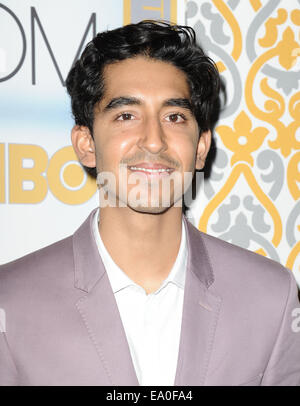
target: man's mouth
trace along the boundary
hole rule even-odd
[[[133,172],[139,172],[151,175],[168,175],[175,170],[172,168],[162,164],[152,163],[137,163],[139,164],[132,165],[128,165],[128,169],[129,169]]]

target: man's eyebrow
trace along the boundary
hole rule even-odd
[[[172,98],[167,100],[162,104],[165,106],[172,106],[184,108],[191,111],[192,113],[192,106],[190,100],[186,98]]]
[[[141,101],[138,99],[134,97],[131,97],[123,96],[121,97],[117,97],[110,100],[110,101],[105,107],[103,111],[105,112],[106,111],[124,106],[129,105],[141,105]]]
[[[122,97],[118,97],[111,99],[109,103],[104,107],[103,111],[105,112],[109,110],[118,108],[123,106],[134,105],[141,105],[142,101],[139,99],[134,97],[126,96],[120,96]],[[190,100],[186,98],[171,98],[164,101],[163,104],[164,107],[172,106],[179,107],[189,110],[192,112],[192,108]]]

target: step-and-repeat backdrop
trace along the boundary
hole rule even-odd
[[[12,260],[73,233],[98,202],[95,182],[86,175],[78,163],[70,142],[70,131],[73,125],[69,99],[66,93],[65,82],[68,71],[85,46],[97,32],[146,19],[162,19],[192,26],[200,43],[217,63],[226,89],[226,106],[222,112],[214,134],[217,152],[211,173],[187,214],[190,220],[201,230],[280,262],[292,270],[300,284],[300,29],[300,0],[113,0],[109,2],[100,0],[53,0],[49,1],[29,0],[0,0],[0,264]]]

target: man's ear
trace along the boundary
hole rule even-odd
[[[89,130],[86,126],[75,125],[72,130],[71,135],[72,144],[77,156],[79,160],[84,166],[91,167],[96,167],[95,143]]]
[[[197,170],[202,170],[205,164],[205,161],[211,145],[211,131],[209,130],[200,134],[197,149],[196,160],[196,164],[195,166]]]

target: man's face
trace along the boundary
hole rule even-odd
[[[139,56],[106,66],[104,73],[104,95],[99,104],[95,106],[94,117],[94,139],[96,154],[97,173],[108,172],[113,174],[116,179],[116,189],[107,191],[115,194],[117,206],[121,200],[123,204],[137,211],[152,213],[163,212],[167,208],[162,206],[162,197],[164,193],[170,194],[170,207],[182,197],[182,189],[178,184],[184,180],[184,172],[194,173],[197,155],[206,156],[209,145],[200,139],[198,126],[190,108],[190,93],[185,74],[174,66],[168,63]],[[132,202],[129,197],[133,197],[137,186],[149,192],[145,206],[133,207]],[[121,173],[129,179],[132,174],[137,174],[136,182],[130,184],[120,177],[120,169],[125,164],[126,170]],[[175,181],[171,183],[170,191],[162,186],[169,178],[176,174]],[[156,194],[156,207],[150,202],[151,192],[155,188]],[[157,192],[159,196],[159,203],[157,206]]]

